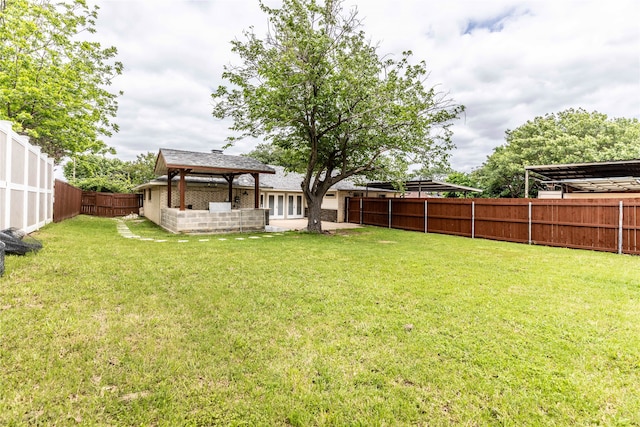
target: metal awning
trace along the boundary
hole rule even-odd
[[[530,166],[525,166],[525,170],[538,174],[550,181],[602,178],[629,177],[640,177],[640,159],[605,162],[546,165]]]
[[[551,165],[525,166],[526,196],[528,198],[528,179],[530,171],[539,176],[542,183],[563,185],[571,187],[579,191],[598,192],[640,192],[640,158],[631,160]]]
[[[615,177],[611,178],[597,178],[571,179],[556,181],[541,181],[545,184],[556,184],[567,185],[582,191],[597,192],[633,192],[640,191],[640,178],[630,177]]]
[[[449,183],[431,180],[413,180],[411,181],[405,181],[403,185],[406,190],[412,192],[438,193],[443,192],[476,192],[480,193],[483,190],[475,188]],[[373,182],[367,184],[367,189],[376,189],[395,190],[394,182]]]

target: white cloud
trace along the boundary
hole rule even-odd
[[[404,50],[412,50],[416,60],[424,59],[432,72],[429,81],[467,107],[466,116],[454,126],[456,149],[451,157],[454,168],[467,171],[479,166],[495,147],[504,143],[504,132],[538,116],[572,107],[599,111],[613,117],[640,117],[640,28],[637,24],[640,8],[636,1],[477,1],[451,0],[445,3],[433,0],[374,1],[345,0],[345,8],[357,5],[364,22],[364,30],[373,42],[380,42],[379,53],[398,55]],[[97,38],[105,45],[115,45],[119,50],[119,58],[125,65],[125,73],[114,81],[114,90],[124,90],[117,120],[122,130],[108,141],[124,159],[132,159],[141,152],[156,151],[163,146],[205,151],[223,145],[230,122],[213,119],[210,94],[222,81],[223,65],[239,60],[231,51],[230,40],[242,37],[242,31],[254,25],[258,34],[264,34],[267,22],[256,1],[244,0],[192,1],[120,1],[96,0],[100,8]],[[250,151],[256,141],[244,141],[228,151],[238,153]]]

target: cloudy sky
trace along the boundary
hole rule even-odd
[[[450,161],[455,170],[468,171],[481,165],[495,147],[504,143],[504,133],[536,117],[573,107],[599,111],[613,117],[640,117],[640,4],[637,0],[541,1],[477,0],[344,0],[344,8],[357,7],[367,36],[379,45],[379,54],[399,55],[403,50],[413,50],[415,60],[425,59],[431,74],[427,84],[448,92],[455,101],[466,106],[466,114],[454,127],[455,148]],[[121,131],[105,142],[117,149],[119,159],[131,160],[144,151],[157,152],[160,147],[204,151],[221,147],[229,134],[229,122],[213,118],[210,94],[219,84],[225,84],[221,77],[224,64],[240,62],[231,52],[230,40],[242,37],[242,30],[254,25],[257,34],[265,34],[267,22],[256,0],[159,1],[155,0],[93,0],[100,7],[96,37],[102,44],[116,46],[126,71],[114,81],[113,90],[123,90],[116,121]],[[257,141],[242,141],[225,152],[229,154],[247,153]]]

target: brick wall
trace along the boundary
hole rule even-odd
[[[187,190],[185,194],[185,205],[191,205],[191,209],[196,210],[209,210],[209,202],[223,202],[228,201],[228,189],[223,187],[211,187],[191,185],[187,184]],[[241,189],[233,190],[233,197],[240,196],[240,206],[232,206],[235,208],[253,208],[254,204],[254,191]],[[179,191],[176,184],[172,188],[172,207],[179,207]],[[166,187],[162,187],[161,206],[167,206],[167,198]],[[242,194],[246,191],[246,195]]]

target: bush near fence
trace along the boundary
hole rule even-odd
[[[348,222],[408,230],[514,242],[633,254],[640,254],[640,199],[561,199],[557,200],[539,199],[417,199],[349,198],[348,203]]]

